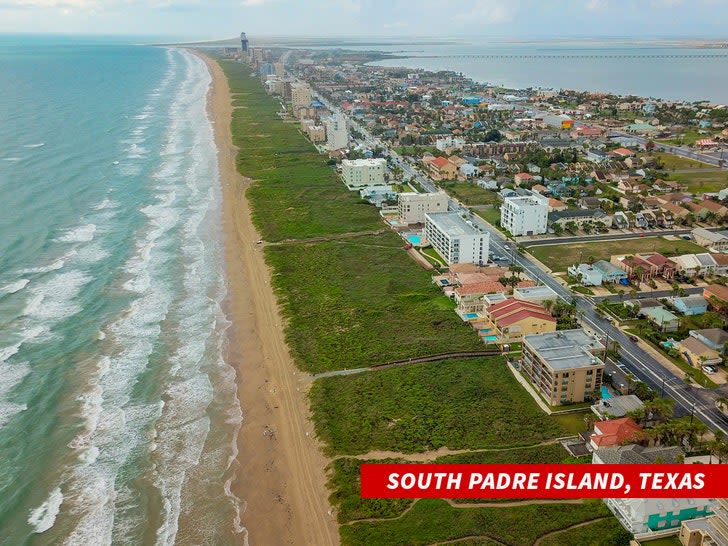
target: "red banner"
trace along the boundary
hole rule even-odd
[[[728,480],[728,465],[715,464],[709,465],[700,464],[692,465],[668,464],[643,465],[589,464],[559,465],[531,464],[487,465],[449,464],[364,464],[360,466],[361,484],[361,497],[366,498],[576,498],[705,498],[724,497]]]

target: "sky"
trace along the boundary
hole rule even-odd
[[[663,37],[728,38],[728,28],[720,23],[728,20],[728,0],[0,0],[0,32],[140,35],[167,36],[177,39],[213,39],[232,38],[244,30],[252,40],[257,36],[414,36],[423,37],[492,36],[522,38],[536,37],[540,38],[625,36],[642,38]]]

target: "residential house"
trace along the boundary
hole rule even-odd
[[[721,203],[720,202],[708,199],[703,200],[699,203],[710,212],[719,216],[720,217],[724,217],[728,212],[728,208]]]
[[[709,328],[711,329],[692,330],[688,333],[693,337],[705,344],[705,345],[721,354],[726,354],[726,345],[728,342],[728,332],[719,328]]]
[[[621,159],[628,157],[632,157],[635,156],[635,152],[626,148],[618,148],[609,153],[612,156]]]
[[[658,275],[659,268],[657,265],[647,261],[639,255],[631,256],[615,255],[610,257],[610,263],[615,266],[620,268],[627,273],[629,277],[644,282]]]
[[[605,346],[594,337],[582,329],[575,329],[532,335],[523,336],[523,351],[521,371],[531,382],[539,393],[553,406],[571,402],[581,402],[592,397],[592,393],[600,389],[602,382],[602,376],[605,365],[601,359],[605,352]]]
[[[569,208],[567,204],[562,201],[558,199],[552,198],[548,198],[548,212],[563,211]]]
[[[680,322],[679,318],[667,309],[661,307],[659,308],[652,308],[645,311],[641,309],[641,313],[662,332],[673,332],[678,330]]]
[[[600,420],[614,419],[623,417],[630,413],[638,410],[644,407],[643,403],[636,395],[628,394],[629,395],[613,396],[607,399],[603,398],[597,401],[591,408],[592,412],[595,413]]]
[[[564,229],[568,223],[573,222],[580,230],[587,224],[607,227],[611,226],[611,217],[606,214],[603,210],[599,209],[594,210],[576,209],[570,210],[556,211],[548,214],[548,226],[560,225]]]
[[[547,301],[554,301],[558,300],[558,296],[556,292],[547,286],[543,285],[538,286],[526,287],[516,287],[513,291],[513,297],[517,299],[542,304]]]
[[[709,365],[720,364],[722,359],[719,353],[695,337],[690,336],[679,342],[679,350],[681,357],[694,367],[699,367],[703,365]]]
[[[530,183],[534,180],[534,176],[529,173],[525,172],[519,172],[514,177],[514,184],[519,187],[523,183]]]
[[[630,225],[629,220],[625,213],[621,211],[616,211],[612,217],[612,227],[619,229],[628,229]]]
[[[695,217],[703,221],[710,212],[711,211],[701,203],[687,202],[687,206],[691,213],[692,212]]]
[[[712,258],[716,265],[715,268],[715,274],[723,276],[728,275],[728,254],[724,253],[716,253],[711,255]]]
[[[627,273],[620,268],[615,266],[611,263],[604,260],[599,260],[593,264],[593,268],[601,273],[603,283],[609,283],[616,284],[622,282],[623,279],[627,280]]]
[[[661,254],[653,252],[654,253],[641,254],[640,257],[652,265],[657,266],[657,274],[667,280],[671,279],[675,276],[677,269],[677,264],[670,258],[665,257]]]
[[[488,325],[491,329],[491,334],[497,336],[500,343],[520,342],[524,335],[539,334],[546,332],[554,332],[556,328],[556,320],[545,308],[538,304],[512,298],[508,298],[502,302],[492,305],[485,310]]]
[[[568,268],[568,274],[576,279],[578,279],[580,284],[584,286],[600,286],[603,281],[603,276],[600,270],[589,264],[581,263],[583,264],[573,265]]]
[[[670,303],[680,312],[684,315],[699,315],[705,313],[707,310],[708,304],[704,297],[700,295],[690,295],[692,296],[680,297],[674,297],[670,299]]]
[[[720,233],[707,230],[703,228],[697,228],[692,230],[691,235],[696,244],[704,247],[714,252],[724,252],[728,251],[728,237]]]
[[[597,209],[601,208],[602,202],[598,197],[584,197],[579,200],[579,206],[583,209]]]
[[[631,417],[622,417],[622,418],[600,421],[594,424],[594,431],[590,437],[590,445],[594,452],[602,448],[607,448],[621,446],[627,443],[633,443],[642,439],[644,435],[643,430]]]
[[[610,160],[610,156],[605,152],[600,150],[590,149],[587,153],[586,159],[593,163],[599,164],[608,162]]]
[[[712,275],[716,270],[717,265],[711,254],[705,253],[701,254],[687,254],[672,258],[677,265],[677,270],[681,275],[689,277],[700,275]]]

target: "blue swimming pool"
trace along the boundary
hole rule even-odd
[[[468,313],[463,316],[467,319],[473,319],[478,318],[479,315],[476,313]]]
[[[421,245],[421,235],[409,234],[406,237],[409,242],[414,245]]]
[[[492,330],[490,329],[480,329],[479,332],[480,335],[486,334],[490,332]]]
[[[608,399],[613,397],[606,386],[601,386],[601,393],[602,399]]]
[[[486,342],[493,342],[497,341],[498,337],[499,336],[493,335],[488,335],[483,337]]]

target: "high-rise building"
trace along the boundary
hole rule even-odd
[[[543,234],[547,232],[548,206],[548,198],[535,193],[529,196],[506,198],[501,208],[501,226],[508,231],[514,236],[532,235]]]
[[[327,134],[327,147],[331,150],[335,150],[347,148],[349,139],[345,116],[341,114],[336,114],[325,121],[325,123]]]
[[[291,101],[294,108],[301,107],[306,107],[310,106],[312,99],[311,88],[307,84],[299,83],[295,83],[291,85]]]
[[[465,220],[456,212],[434,212],[425,214],[425,236],[435,249],[449,264],[464,263],[472,263],[481,266],[487,262],[489,253],[489,234],[482,231],[470,222]]]
[[[406,192],[398,194],[398,209],[400,221],[405,224],[425,223],[425,213],[440,212],[446,212],[448,209],[448,197],[444,192],[428,193],[420,193]]]
[[[386,160],[382,158],[375,159],[364,159],[350,160],[346,159],[342,161],[342,177],[345,183],[350,190],[368,186],[385,185]]]
[[[284,76],[284,63],[280,62],[276,62],[275,64],[274,62],[275,75],[281,80]]]
[[[249,42],[244,31],[241,34],[241,46],[242,54],[244,55],[248,52],[249,48]]]

